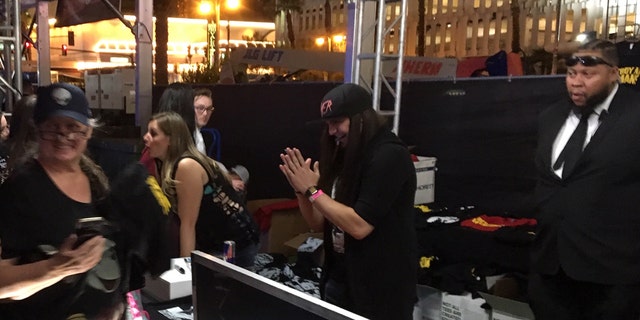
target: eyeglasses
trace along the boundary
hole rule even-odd
[[[86,139],[87,137],[88,129],[83,131],[72,131],[68,132],[50,131],[39,131],[40,138],[46,141],[55,141],[59,139],[63,139],[74,141],[72,140],[77,140]]]
[[[571,57],[566,59],[566,64],[567,66],[572,67],[579,63],[580,63],[584,66],[588,67],[592,67],[597,65],[602,64],[612,67],[613,67],[613,65],[601,58],[596,56],[573,56]]]
[[[214,107],[210,107],[208,108],[200,106],[196,106],[195,109],[196,112],[200,114],[204,113],[206,111],[207,113],[211,113],[215,108]]]

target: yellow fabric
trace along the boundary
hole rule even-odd
[[[431,262],[436,258],[432,256],[430,257],[424,257],[424,256],[420,258],[420,267],[423,269],[430,268],[430,266]]]
[[[164,214],[167,216],[171,208],[170,200],[165,196],[160,187],[155,177],[151,176],[147,176],[146,182],[150,189],[152,193],[162,208]]]
[[[499,228],[503,226],[504,225],[497,224],[493,224],[489,223],[482,218],[480,217],[475,217],[477,218],[473,218],[472,221],[473,223],[481,226],[488,227]]]

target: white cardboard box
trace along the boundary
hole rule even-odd
[[[436,164],[436,157],[428,157],[418,156],[418,161],[414,162],[416,170],[417,185],[414,204],[426,204],[434,202],[435,174]]]
[[[147,293],[155,299],[159,301],[166,301],[188,296],[192,294],[192,282],[191,265],[186,258],[176,258],[171,260],[171,269],[167,270],[156,279],[147,276],[145,280],[145,286],[142,290]]]
[[[474,299],[470,293],[466,293],[461,295],[453,295],[425,285],[417,285],[417,291],[418,301],[414,308],[413,320],[531,320],[535,319],[533,313],[528,304],[522,302],[500,297],[483,292],[479,292],[482,298],[478,298]],[[490,310],[482,307],[486,303],[490,306]]]
[[[417,293],[418,301],[414,307],[413,320],[441,320],[441,316],[442,296],[443,293],[439,290],[429,286],[423,285],[417,285]]]
[[[486,301],[480,298],[473,299],[470,293],[466,293],[463,295],[454,295],[444,292],[442,294],[441,319],[446,320],[490,320],[490,315],[489,311],[482,308],[481,306]]]

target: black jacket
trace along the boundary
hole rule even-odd
[[[554,274],[560,266],[572,279],[605,284],[621,284],[640,283],[640,95],[630,89],[620,86],[608,109],[608,116],[604,119],[586,147],[572,172],[564,180],[556,176],[551,169],[552,144],[572,107],[571,101],[565,100],[554,105],[542,113],[539,120],[539,135],[536,162],[539,178],[536,193],[538,207],[536,239],[532,251],[532,270],[544,274]]]

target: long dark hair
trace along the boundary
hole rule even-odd
[[[37,151],[37,143],[36,128],[33,119],[33,113],[36,102],[36,95],[29,95],[21,98],[14,107],[11,119],[11,129],[8,142],[10,156],[8,162],[9,169],[11,169],[35,155]]]
[[[344,204],[351,205],[357,196],[356,191],[356,181],[360,175],[359,172],[364,155],[364,150],[368,143],[382,128],[386,128],[386,119],[371,108],[355,115],[350,118],[350,124],[348,138],[348,142],[345,148],[339,147],[336,143],[334,139],[330,136],[326,127],[323,130],[320,141],[320,172],[319,187],[325,190],[332,190],[333,184],[337,179],[335,199]]]
[[[192,135],[196,128],[194,105],[194,89],[189,84],[176,82],[169,85],[164,91],[159,100],[159,108],[158,113],[172,111],[178,113],[186,123],[190,133]]]

